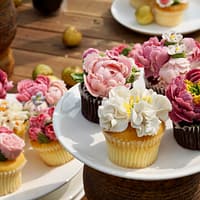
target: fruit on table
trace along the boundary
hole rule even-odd
[[[71,87],[77,83],[75,80],[74,81],[71,75],[73,73],[83,73],[83,71],[81,67],[79,66],[68,66],[70,67],[65,67],[62,72],[61,77],[63,81],[64,81],[67,86],[67,87]]]
[[[154,19],[151,7],[148,5],[144,5],[140,6],[137,10],[136,8],[135,16],[138,23],[142,25],[146,25],[152,23]]]
[[[13,0],[15,7],[17,7],[21,5],[23,1],[24,0]]]
[[[45,75],[50,76],[48,75],[53,75],[53,69],[49,66],[45,64],[38,64],[34,69],[32,73],[32,78],[35,80],[38,75]]]
[[[32,0],[33,6],[33,7],[41,13],[45,15],[49,15],[55,12],[60,8],[62,1],[63,0]]]
[[[78,46],[80,43],[82,39],[82,33],[76,29],[77,28],[73,26],[69,26],[64,30],[63,35],[63,44],[66,46],[71,47]]]

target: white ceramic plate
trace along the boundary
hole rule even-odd
[[[129,179],[146,180],[159,180],[177,178],[200,172],[200,152],[188,150],[183,148],[176,143],[173,137],[170,120],[168,121],[166,133],[161,144],[158,158],[154,164],[149,167],[142,169],[129,169],[120,167],[112,163],[108,158],[106,150],[106,146],[104,137],[98,124],[90,122],[83,117],[81,113],[80,94],[79,95],[78,84],[68,91],[58,103],[55,110],[53,119],[54,129],[59,140],[69,152],[70,152],[78,159],[87,165],[97,170],[113,175]]]
[[[180,32],[180,33],[184,34],[188,33],[193,32],[200,29],[200,11],[199,13],[200,8],[200,4],[199,0],[189,0],[189,6],[187,10],[185,11],[184,16],[182,23],[175,27],[164,27],[157,25],[159,24],[154,23],[147,25],[139,25],[136,20],[135,17],[135,9],[130,5],[129,0],[114,0],[111,7],[111,12],[115,20],[121,24],[122,25],[128,28],[138,32],[143,33],[150,35],[160,35],[165,32],[172,31]],[[172,20],[174,19],[170,19],[170,15],[168,20]]]
[[[65,184],[70,182],[79,172],[83,166],[81,162],[76,159],[74,159],[64,165],[56,167],[49,167],[44,164],[39,157],[37,153],[30,148],[28,143],[27,142],[25,149],[25,156],[27,160],[27,162],[22,172],[22,185],[16,192],[0,197],[0,200],[29,200],[36,199],[46,194],[59,188]],[[15,100],[15,95],[13,94],[9,94],[7,98]],[[70,197],[72,194],[69,192]],[[80,181],[81,186],[82,188],[82,184]]]

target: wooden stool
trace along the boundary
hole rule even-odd
[[[118,177],[106,174],[84,165],[83,180],[85,192],[86,196],[88,200],[200,200],[200,173],[181,178],[174,179],[170,180],[154,181],[144,181],[128,179]]]

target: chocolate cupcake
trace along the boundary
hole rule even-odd
[[[172,82],[168,87],[166,91],[166,95],[172,103],[172,110],[169,115],[173,123],[173,130],[174,136],[178,144],[186,148],[194,150],[200,150],[200,69],[192,69],[184,76],[179,76],[175,79]]]
[[[125,86],[130,89],[132,81],[135,81],[137,71],[137,74],[139,70],[136,70],[136,66],[133,59],[120,54],[114,50],[107,50],[103,52],[96,49],[90,48],[83,53],[83,81],[80,85],[79,88],[81,96],[81,111],[84,117],[88,120],[92,122],[99,123],[98,112],[98,106],[100,105],[103,98],[108,96],[109,90],[117,86]]]

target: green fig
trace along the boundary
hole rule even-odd
[[[53,75],[53,69],[49,66],[45,64],[40,64],[38,65],[34,68],[34,69],[32,73],[32,78],[35,80],[36,79],[38,75],[44,75],[48,76],[49,75]]]

